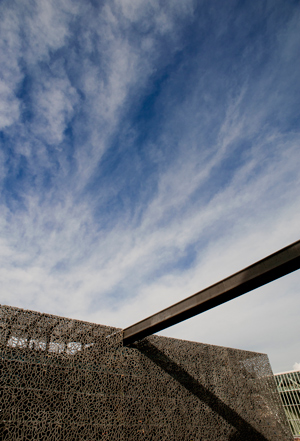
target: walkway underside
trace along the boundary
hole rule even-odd
[[[147,336],[160,331],[175,324],[185,320],[235,298],[292,272],[300,268],[300,240],[286,247],[217,283],[167,308],[123,330],[123,344],[128,345]]]

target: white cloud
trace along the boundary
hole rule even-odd
[[[38,2],[33,2],[29,10],[25,6],[23,10],[18,8],[19,12],[18,18],[20,22],[19,26],[25,30],[26,45],[25,48],[25,57],[28,63],[34,67],[37,62],[49,60],[50,51],[54,51],[63,47],[69,34],[69,23],[79,11],[76,2],[72,2],[67,0],[60,2],[56,0],[51,1],[47,0],[42,0]]]
[[[65,129],[74,115],[75,107],[78,100],[78,95],[75,89],[71,85],[68,79],[66,78],[58,78],[45,81],[45,79],[41,85],[37,81],[36,89],[33,93],[35,118],[31,125],[31,129],[38,138],[49,144],[58,144],[62,142]]]
[[[20,104],[18,99],[16,98],[14,93],[7,84],[0,80],[0,129],[3,129],[11,125],[19,119],[20,111]]]
[[[11,125],[18,120],[20,112],[20,103],[15,94],[18,85],[23,77],[18,64],[18,56],[21,50],[21,41],[18,35],[18,30],[17,21],[11,9],[6,15],[5,13],[1,21],[0,34],[0,46],[1,68],[0,93],[0,129],[3,129]]]

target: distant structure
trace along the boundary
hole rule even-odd
[[[289,441],[293,439],[279,396],[267,355],[157,336],[150,336],[131,346],[124,346],[122,331],[115,328],[0,305],[0,361],[1,365],[0,386],[1,404],[0,439],[10,441],[42,440],[47,441],[97,441],[101,440],[118,441],[182,441],[210,440],[235,441]]]
[[[280,373],[274,375],[278,391],[289,423],[294,437],[297,437],[300,441],[300,371],[289,371],[291,372]]]

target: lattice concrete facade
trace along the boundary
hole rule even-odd
[[[51,441],[138,440],[207,440],[248,441],[261,440],[292,440],[291,433],[278,395],[267,355],[156,336],[149,337],[132,348],[123,347],[121,331],[114,328],[10,307],[0,306],[1,358],[0,394],[1,407],[0,440],[47,440]]]

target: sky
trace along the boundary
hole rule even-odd
[[[124,328],[206,287],[299,239],[300,191],[300,88],[299,73],[300,63],[299,2],[291,0],[197,0],[83,0],[1,0],[0,7],[0,274],[1,285],[0,303],[32,310]],[[275,373],[299,368],[300,358],[300,275],[298,271],[243,296],[163,331],[166,336],[267,353]]]

